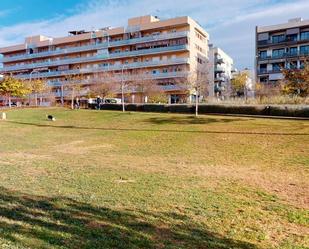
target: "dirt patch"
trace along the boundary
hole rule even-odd
[[[125,179],[119,179],[114,181],[117,183],[135,183],[136,181],[135,180]]]
[[[48,155],[40,155],[28,152],[9,152],[7,153],[0,153],[0,158],[13,159],[20,160],[18,159],[25,160],[44,160],[52,158]]]
[[[108,149],[112,148],[112,145],[110,144],[103,143],[95,145],[90,145],[84,141],[82,140],[76,140],[78,141],[73,141],[69,143],[65,144],[54,146],[54,150],[57,152],[65,154],[70,154],[77,155],[86,154],[92,151],[92,150],[101,149]]]

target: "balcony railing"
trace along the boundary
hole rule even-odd
[[[188,45],[178,45],[176,46],[170,46],[157,48],[137,50],[117,53],[104,54],[100,55],[85,57],[79,57],[70,59],[56,60],[52,61],[50,60],[46,62],[29,64],[10,66],[6,66],[1,69],[0,72],[7,72],[21,70],[31,69],[35,69],[45,67],[58,66],[62,65],[75,64],[90,62],[102,61],[110,59],[115,59],[120,58],[131,57],[149,54],[155,54],[165,52],[172,52],[177,51],[188,50]]]
[[[281,54],[268,56],[258,57],[259,60],[264,60],[279,59],[283,59],[291,57],[305,56],[309,56],[309,51],[304,51],[300,52],[286,53],[283,53]]]
[[[309,37],[305,37],[303,38],[299,38],[295,40],[294,39],[290,39],[286,38],[282,40],[274,42],[275,41],[270,40],[266,40],[258,41],[258,46],[277,45],[276,44],[290,43],[305,42],[309,41]]]
[[[261,74],[268,74],[277,73],[281,73],[283,69],[279,68],[278,69],[274,69],[270,70],[266,69],[259,69],[258,72],[259,76]]]
[[[225,68],[222,66],[219,65],[215,66],[215,72],[225,72]]]
[[[215,81],[223,82],[227,79],[225,77],[219,76],[217,77],[215,77]]]
[[[30,59],[44,57],[54,56],[73,53],[80,52],[103,49],[120,46],[126,45],[130,45],[148,42],[179,38],[188,36],[189,32],[185,31],[183,32],[178,32],[159,35],[148,36],[144,37],[124,40],[116,41],[108,41],[100,43],[90,45],[75,47],[60,49],[56,49],[56,50],[37,53],[31,54],[26,54],[8,57],[0,58],[0,62],[10,62],[14,61]]]
[[[144,74],[140,76],[144,79],[151,79],[158,80],[156,79],[175,78],[181,78],[186,77],[188,76],[188,72],[183,71],[181,72],[170,72],[162,73],[164,72],[153,74]],[[90,85],[99,82],[98,78],[92,78],[94,79],[89,79],[78,81],[70,81],[56,80],[48,81],[49,86],[54,87],[58,87],[63,85],[63,86],[77,83],[81,85]],[[122,74],[116,74],[118,75],[115,75],[110,79],[114,82],[120,82],[122,79]],[[134,75],[126,75],[125,79],[129,81],[131,80],[135,80],[136,79],[136,75],[132,74]]]
[[[54,77],[64,75],[71,75],[78,74],[95,73],[111,71],[120,70],[123,68],[126,69],[133,69],[150,67],[159,66],[178,65],[183,64],[187,64],[189,63],[189,59],[185,58],[176,58],[174,59],[163,60],[157,61],[142,62],[128,63],[129,64],[110,65],[102,66],[86,68],[71,70],[58,71],[46,72],[37,73],[32,77],[43,78]],[[18,78],[26,79],[30,79],[30,74],[20,74],[22,75],[17,75]]]

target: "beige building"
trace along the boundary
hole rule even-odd
[[[303,20],[300,18],[296,18],[288,21],[287,23],[269,26],[260,27],[256,27],[256,70],[257,82],[268,83],[275,83],[283,78],[282,69],[285,68],[296,68],[300,69],[304,66],[304,62],[309,59],[309,20]]]
[[[187,16],[164,20],[151,16],[144,16],[129,19],[127,27],[112,28],[108,27],[93,31],[71,31],[67,37],[55,38],[39,35],[25,38],[25,43],[13,46],[0,48],[1,60],[3,67],[0,71],[3,74],[10,74],[16,77],[27,80],[38,78],[46,80],[52,87],[52,91],[59,102],[69,96],[70,92],[67,87],[71,83],[72,75],[81,75],[80,83],[83,87],[83,94],[86,95],[89,88],[93,82],[98,82],[98,73],[111,73],[116,80],[121,80],[124,72],[127,76],[127,80],[136,76],[152,79],[168,94],[170,103],[184,101],[190,97],[190,89],[185,89],[176,85],[177,82],[185,82],[188,75],[201,66],[206,66],[208,55],[208,46],[209,34],[195,21]],[[134,96],[134,102],[141,102],[146,101],[135,91]],[[127,101],[132,102],[132,98],[127,96]]]

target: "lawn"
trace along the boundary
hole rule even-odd
[[[74,111],[59,109],[29,109],[7,111],[8,120],[0,123],[0,248],[209,248],[213,249],[234,248],[244,249],[309,248],[309,121],[299,120],[262,119],[218,116],[201,116],[197,118],[187,115],[173,114],[129,113],[81,110]],[[46,114],[55,114],[56,122],[46,121]]]

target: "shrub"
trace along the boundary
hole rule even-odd
[[[272,105],[223,105],[203,104],[199,106],[199,114],[228,114],[253,115],[274,116],[297,117],[309,117],[309,106],[300,106],[290,105],[286,106]],[[126,111],[151,112],[168,113],[166,112],[177,113],[186,113],[191,114],[195,113],[195,105],[170,105],[148,104],[126,104]],[[122,104],[105,104],[101,106],[101,110],[122,110]]]

